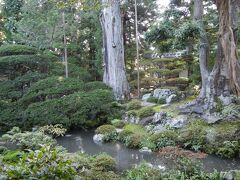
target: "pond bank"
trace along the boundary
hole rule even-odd
[[[63,137],[57,139],[58,143],[64,147],[70,152],[75,152],[79,151],[92,155],[98,154],[104,152],[108,154],[114,158],[117,164],[117,168],[119,171],[123,171],[141,163],[143,161],[152,164],[152,165],[161,169],[170,169],[174,168],[174,162],[168,158],[161,156],[156,153],[148,154],[140,153],[139,150],[131,149],[126,148],[125,146],[120,143],[114,143],[98,144],[94,143],[93,138],[94,132],[92,131],[75,130]],[[204,171],[209,172],[213,172],[215,169],[219,171],[227,171],[236,169],[240,169],[240,159],[224,159],[217,156],[212,155],[208,155],[206,158],[201,160],[203,167]]]

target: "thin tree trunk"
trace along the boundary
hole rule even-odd
[[[106,84],[112,88],[115,96],[117,100],[123,100],[129,97],[129,88],[127,80],[124,59],[123,33],[121,18],[120,5],[120,1],[114,0],[111,1],[107,0],[101,0],[102,4],[104,8],[102,10],[100,15],[100,19],[102,27],[103,33],[103,40],[104,66],[104,75],[103,80]]]
[[[209,44],[208,40],[207,35],[203,21],[203,0],[194,0],[194,18],[193,20],[198,23],[199,23],[201,29],[200,42],[199,57],[199,61],[201,76],[201,89],[200,94],[198,98],[200,101],[206,97],[206,90],[209,83],[208,84],[208,80],[209,72],[207,62],[208,62],[209,48]]]

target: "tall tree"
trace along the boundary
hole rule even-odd
[[[102,0],[101,2],[103,6],[100,16],[101,26],[102,24],[103,35],[104,67],[104,75],[103,80],[106,84],[112,88],[115,96],[117,100],[123,100],[129,97],[129,86],[127,80],[124,60],[124,56],[123,35],[123,31],[121,18],[120,5],[120,1],[115,0],[111,1],[106,0]]]

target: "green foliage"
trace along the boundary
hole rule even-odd
[[[116,119],[115,119],[111,121],[111,123],[114,127],[119,128],[123,128],[124,127],[126,123],[122,120]]]
[[[41,55],[13,55],[15,56],[10,56],[0,57],[0,70],[3,74],[8,76],[10,80],[11,79],[15,79],[18,75],[19,76],[29,73],[27,72],[33,72],[48,73],[51,67],[52,67],[52,63],[48,58],[48,57]]]
[[[221,156],[223,157],[232,158],[237,156],[240,152],[240,141],[224,141],[222,145],[219,147],[218,148],[216,154]]]
[[[98,134],[102,134],[104,135],[114,132],[116,132],[116,128],[114,126],[110,125],[103,125],[99,127],[94,131]]]
[[[141,102],[138,100],[134,100],[130,101],[127,105],[126,109],[129,111],[130,110],[136,110],[141,108]]]
[[[154,179],[159,179],[161,172],[159,169],[157,169],[150,167],[145,164],[142,164],[136,168],[129,170],[126,172],[126,180],[137,180]]]
[[[154,115],[155,112],[152,107],[145,107],[141,108],[141,109],[137,111],[137,116],[141,118],[148,117]]]
[[[77,79],[72,78],[54,77],[50,77],[39,81],[33,85],[31,87],[28,91],[23,97],[20,101],[20,103],[22,103],[26,106],[27,106],[32,103],[44,101],[49,99],[53,99],[62,97],[67,95],[72,94],[77,91],[82,91],[84,87],[82,86],[84,86],[83,82],[82,82]]]
[[[222,115],[227,118],[240,119],[240,105],[232,104],[231,105],[225,106],[220,109],[224,109],[222,111]]]
[[[110,87],[109,87],[104,83],[100,81],[92,81],[94,82],[89,82],[84,85],[84,90],[87,91],[92,91],[98,89],[106,90],[110,90]]]
[[[7,148],[3,146],[0,146],[0,154],[2,154],[6,152],[7,150]]]
[[[20,148],[23,150],[28,149],[37,150],[35,149],[39,149],[43,146],[41,145],[47,145],[49,146],[56,145],[56,141],[54,140],[50,137],[46,135],[41,132],[23,132],[25,133],[19,132],[13,130],[17,128],[13,128],[11,131],[6,134],[5,133],[2,137],[2,140],[16,144]]]
[[[125,139],[125,143],[124,143],[127,147],[132,148],[138,149],[141,148],[141,143],[145,137],[140,134],[131,134],[131,135],[126,137]]]
[[[69,77],[71,78],[75,78],[81,80],[85,82],[87,82],[91,80],[91,76],[89,72],[85,69],[87,68],[80,67],[74,64],[68,63],[68,67]],[[50,72],[51,75],[56,76],[65,76],[65,66],[64,62],[56,62]]]
[[[167,146],[174,146],[176,145],[177,137],[177,133],[173,131],[168,130],[170,131],[165,131],[161,133],[151,135],[150,140],[155,144],[157,149],[160,149]]]
[[[118,136],[118,140],[124,143],[126,143],[128,137],[133,134],[133,132],[129,130],[124,130],[120,132],[119,132]]]
[[[8,151],[4,154],[3,158],[3,162],[10,163],[16,163],[20,160],[18,159],[21,158],[24,154],[24,152],[17,150],[13,150],[15,151]]]
[[[75,175],[77,175],[77,172],[73,165],[73,164],[72,160],[65,158],[67,157],[63,154],[59,153],[57,149],[53,148],[53,149],[48,146],[43,146],[43,147],[36,151],[30,151],[29,153],[25,154],[20,158],[18,160],[15,164],[4,164],[3,173],[4,176],[5,174],[8,178],[13,179],[67,179],[74,179]]]
[[[201,150],[206,143],[206,131],[208,124],[201,120],[194,120],[194,121],[189,124],[188,124],[187,128],[180,130],[179,133],[178,142],[183,146],[186,148],[189,148],[193,150],[197,151]]]
[[[6,56],[19,55],[32,55],[37,54],[37,49],[27,46],[21,45],[5,45],[0,47],[0,57]]]
[[[61,124],[65,127],[74,127],[78,126],[93,127],[102,124],[108,120],[109,116],[116,112],[115,111],[112,103],[114,99],[112,92],[105,90],[96,90],[87,93],[81,92],[76,93],[57,99],[48,100],[44,102],[36,103],[32,104],[28,107],[24,113],[24,118],[26,119],[25,124],[26,127],[37,125],[43,126],[47,124]],[[115,110],[119,110],[118,108]]]
[[[114,171],[116,168],[116,163],[114,159],[110,156],[106,154],[101,154],[97,156],[96,157],[93,162],[94,170],[101,171]]]
[[[48,125],[41,127],[40,127],[38,131],[50,136],[55,137],[64,136],[67,130],[68,129],[62,128],[64,127],[60,124],[55,124],[57,125]]]
[[[147,101],[148,102],[153,103],[157,103],[158,102],[158,98],[152,96],[148,98]]]

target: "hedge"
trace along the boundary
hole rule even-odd
[[[17,55],[33,55],[38,53],[37,49],[27,46],[23,45],[5,45],[0,47],[0,57],[6,56]]]

